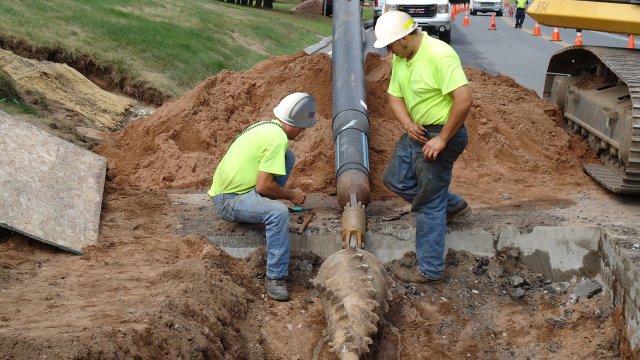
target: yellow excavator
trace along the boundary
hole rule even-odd
[[[544,98],[559,105],[564,114],[565,127],[570,131],[581,134],[605,165],[595,164],[585,164],[583,170],[608,189],[617,193],[640,194],[640,49],[593,46],[572,46],[559,51],[550,58],[543,93]],[[534,0],[526,12],[539,23],[547,26],[616,33],[627,36],[640,34],[640,0],[596,1],[570,0]]]

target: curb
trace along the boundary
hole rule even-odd
[[[326,47],[330,45],[332,41],[332,36],[329,36],[324,38],[317,43],[310,46],[304,49],[305,53],[309,55],[317,53],[317,52]],[[373,27],[373,21],[372,19],[363,22],[363,26],[365,30],[366,30]]]
[[[317,53],[317,52],[326,47],[332,42],[332,36],[329,36],[324,38],[317,43],[310,46],[304,49],[305,52],[309,55]]]

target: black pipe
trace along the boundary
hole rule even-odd
[[[364,77],[364,31],[361,19],[361,6],[359,0],[334,0],[333,7],[332,77],[333,105],[333,135],[336,146],[336,176],[338,201],[342,207],[351,200],[350,194],[355,194],[357,201],[366,206],[370,201],[370,177],[368,153],[368,136],[369,126]]]

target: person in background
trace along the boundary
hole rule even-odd
[[[529,2],[526,0],[516,0],[516,16],[515,14],[516,22],[514,28],[521,28],[525,18],[525,12],[526,6]]]
[[[285,187],[295,162],[295,155],[288,146],[289,140],[293,140],[301,134],[304,129],[312,127],[316,124],[316,104],[312,96],[306,93],[298,92],[285,96],[273,110],[276,119],[259,122],[248,127],[237,136],[216,168],[208,195],[213,198],[214,205],[221,218],[230,222],[260,223],[265,225],[267,260],[265,282],[267,294],[272,300],[285,301],[289,299],[285,278],[288,274],[290,251],[289,224],[289,208],[277,199],[286,199],[297,205],[305,203],[306,194],[299,188],[292,189]]]
[[[417,268],[398,267],[392,275],[398,280],[411,283],[437,283],[443,281],[445,268],[444,261],[446,223],[470,213],[470,207],[463,198],[449,191],[454,162],[467,146],[468,138],[464,123],[472,103],[472,95],[458,55],[449,45],[422,32],[408,14],[398,11],[389,11],[380,17],[375,28],[376,40],[373,47],[385,48],[393,54],[391,77],[388,90],[390,107],[396,119],[406,132],[398,140],[383,174],[383,184],[411,204],[411,209],[416,215],[416,246]]]

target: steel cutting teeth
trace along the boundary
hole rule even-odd
[[[324,308],[328,326],[327,330],[330,340],[330,349],[339,354],[346,349],[359,356],[369,352],[369,347],[372,343],[372,338],[378,331],[378,323],[382,315],[382,309],[388,309],[388,304],[385,300],[390,288],[394,283],[387,274],[382,263],[372,254],[362,249],[347,248],[333,254],[325,260],[313,282],[319,291]]]

